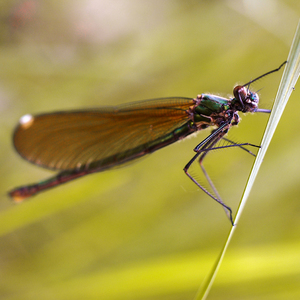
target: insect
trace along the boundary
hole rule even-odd
[[[140,101],[114,107],[107,107],[90,110],[66,111],[42,114],[34,116],[29,114],[22,117],[14,132],[13,141],[16,151],[25,159],[34,164],[47,168],[60,171],[57,175],[34,184],[18,187],[8,193],[17,202],[45,190],[85,175],[109,169],[113,167],[146,155],[184,138],[193,133],[211,126],[216,127],[211,134],[194,148],[195,154],[183,169],[186,175],[201,189],[212,198],[223,206],[232,224],[233,224],[232,210],[222,200],[203,166],[203,160],[211,150],[230,147],[239,147],[250,153],[244,146],[260,147],[249,143],[237,144],[224,137],[231,127],[237,125],[240,120],[238,113],[259,112],[269,113],[271,111],[258,108],[259,99],[258,94],[249,90],[250,84],[259,79],[280,69],[287,62],[285,62],[276,69],[266,73],[243,85],[236,86],[233,91],[234,98],[228,99],[209,94],[202,94],[194,98],[174,97]],[[213,193],[211,193],[189,174],[189,168],[197,158]],[[224,138],[228,144],[217,148],[217,142]]]

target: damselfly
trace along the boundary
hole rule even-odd
[[[230,128],[238,124],[240,120],[238,112],[262,112],[267,113],[271,111],[258,108],[259,99],[258,94],[249,90],[250,84],[259,79],[271,73],[278,71],[286,62],[278,68],[266,73],[243,85],[236,86],[233,91],[234,97],[230,99],[208,94],[200,94],[196,98],[174,97],[141,101],[123,105],[90,110],[68,111],[42,114],[34,116],[26,115],[21,118],[15,130],[13,138],[15,149],[25,159],[42,167],[60,171],[58,175],[37,183],[20,187],[8,192],[15,201],[20,201],[39,192],[88,174],[106,170],[150,153],[184,138],[193,133],[211,126],[216,127],[211,134],[194,148],[195,154],[185,167],[184,171],[191,180],[208,195],[223,206],[232,224],[233,224],[232,210],[222,200],[203,166],[203,160],[211,150],[230,147],[239,147],[251,153],[244,146],[260,147],[249,143],[237,144],[224,137]],[[190,166],[197,158],[213,193],[211,193],[198,182],[189,172]],[[217,143],[224,138],[228,144],[218,148]]]

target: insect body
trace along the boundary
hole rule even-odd
[[[231,127],[239,123],[239,117],[238,112],[271,112],[258,108],[259,98],[255,92],[250,91],[248,87],[254,80],[242,86],[236,86],[233,92],[234,98],[228,99],[208,94],[201,94],[194,99],[181,97],[165,98],[141,101],[123,105],[90,110],[70,111],[49,113],[34,116],[30,115],[23,116],[15,130],[13,140],[15,148],[22,157],[35,164],[43,167],[59,171],[58,175],[37,183],[20,187],[8,192],[15,201],[20,201],[37,193],[85,175],[105,170],[143,156],[175,142],[195,132],[211,126],[217,127],[211,134],[195,147],[195,154],[183,170],[194,183],[215,200],[223,206],[233,225],[232,213],[230,208],[224,204],[204,168],[202,164],[204,157],[212,150],[217,149],[216,145],[221,138],[226,139],[230,144],[221,148],[238,146],[245,150],[244,145],[256,146],[247,143],[243,144],[236,144],[224,137]],[[206,177],[213,190],[215,195],[212,194],[198,183],[188,172],[190,166],[197,158]],[[260,76],[256,80],[281,68],[282,64],[279,68]]]

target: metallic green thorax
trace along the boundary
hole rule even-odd
[[[238,113],[240,111],[245,113],[250,112],[264,111],[259,109],[258,110],[259,96],[254,92],[252,92],[244,86],[236,86],[233,91],[234,98],[228,99],[213,95],[207,94],[203,94],[199,95],[193,100],[195,104],[188,109],[187,112],[191,121],[190,125],[195,131],[207,128],[209,126],[215,126],[220,127],[226,124],[222,133],[221,136],[225,135],[231,126],[239,124],[240,119]]]
[[[193,125],[196,126],[197,130],[200,130],[212,125],[220,125],[220,122],[225,121],[228,117],[226,113],[231,107],[231,100],[221,97],[213,95],[206,94],[198,95],[196,99],[194,99],[195,105],[191,107],[188,111],[188,113],[192,121],[194,122]]]

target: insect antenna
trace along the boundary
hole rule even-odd
[[[244,86],[248,86],[249,89],[250,84],[251,84],[256,81],[272,73],[279,71],[288,61],[286,61],[282,63],[279,67],[264,74],[250,81],[243,85]]]

